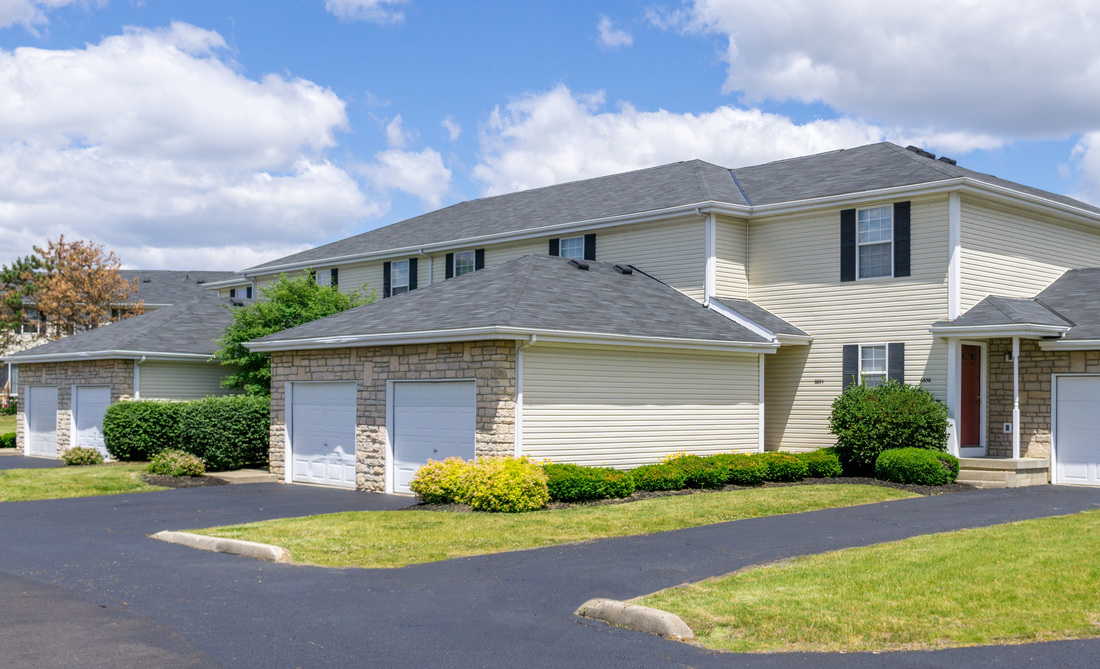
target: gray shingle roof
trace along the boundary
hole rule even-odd
[[[724,305],[760,326],[776,334],[804,336],[809,336],[807,333],[759,306],[749,300],[725,297],[715,297],[714,300]]]
[[[230,301],[208,291],[206,295],[186,303],[164,308],[57,340],[7,356],[6,359],[16,363],[22,358],[44,355],[86,354],[109,351],[128,351],[171,354],[176,353],[211,355],[217,348],[215,341],[231,322]]]
[[[346,337],[491,327],[581,332],[598,334],[758,343],[765,339],[661,282],[637,271],[630,275],[619,274],[611,263],[590,262],[588,271],[580,270],[566,258],[527,255],[512,261],[386,299],[258,339],[257,342],[280,342],[323,337]]]
[[[1023,325],[1027,324],[1065,326],[1073,325],[1041,303],[1031,298],[1008,298],[989,295],[953,321],[942,321],[935,323],[934,327],[950,326],[959,328],[1001,325]]]
[[[1074,325],[1063,339],[1100,339],[1100,268],[1089,268],[1068,271],[1037,296],[1036,300],[1062,316]]]
[[[170,270],[139,270],[119,270],[120,275],[127,280],[138,278],[138,291],[132,301],[143,300],[146,304],[155,305],[178,304],[192,300],[210,291],[202,284],[231,279],[240,278],[236,272],[191,270],[182,271]]]
[[[733,169],[694,160],[497,196],[471,200],[249,268],[249,272],[275,267],[461,240],[615,216],[641,213],[710,201],[739,205],[765,205],[887,188],[933,183],[963,176],[1100,214],[1100,208],[1067,197],[1036,189],[924,156],[888,142]]]

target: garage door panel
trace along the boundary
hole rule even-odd
[[[75,443],[76,447],[94,448],[107,457],[108,455],[103,438],[102,425],[105,412],[110,403],[110,388],[104,387],[76,387],[75,392],[74,419],[75,425]]]
[[[305,383],[292,385],[291,428],[291,463],[292,481],[355,487],[355,456],[356,388],[354,383]]]
[[[460,457],[467,460],[474,459],[476,432],[476,389],[473,381],[455,382],[402,382],[393,384],[393,487],[395,492],[409,493],[409,484],[417,470],[430,459],[441,460],[450,457]]]
[[[1055,438],[1054,451],[1055,468],[1053,479],[1055,483],[1100,485],[1100,376],[1063,376],[1057,378],[1057,405],[1055,411]]]
[[[57,425],[58,391],[57,387],[43,386],[34,386],[26,388],[27,400],[27,408],[25,413],[27,433],[27,454],[36,456],[57,457]]]

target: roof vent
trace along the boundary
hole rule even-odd
[[[906,149],[919,155],[930,159],[934,159],[936,158],[935,154],[929,152],[919,147],[912,145],[908,145]]]
[[[151,283],[151,279],[147,278],[142,280],[142,283]]]
[[[621,274],[628,275],[632,275],[634,270],[630,267],[617,264],[614,266],[614,270]]]
[[[585,271],[589,270],[589,263],[575,259],[571,259],[569,264],[574,266],[580,269]]]
[[[242,300],[231,298],[230,301],[231,304],[236,307],[243,307],[245,303],[244,302],[243,300]]]
[[[957,161],[955,159],[949,158],[945,156],[942,156],[937,159],[940,161],[952,165],[957,165]]]

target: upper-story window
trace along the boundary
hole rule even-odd
[[[562,257],[584,260],[584,236],[576,236],[578,237],[560,238],[559,255]]]
[[[392,296],[408,292],[410,288],[409,282],[410,274],[409,260],[392,261],[390,272],[390,295]]]
[[[20,334],[41,334],[44,330],[44,319],[36,309],[25,309],[23,322],[20,327]]]
[[[888,348],[885,343],[880,345],[861,345],[859,349],[860,354],[859,363],[859,376],[868,387],[876,387],[882,385],[887,377],[888,363]]]
[[[857,252],[858,277],[862,279],[893,276],[893,207],[887,206],[874,208],[857,210]]]
[[[456,252],[453,257],[453,276],[457,277],[475,271],[475,251],[471,250],[470,251]]]
[[[237,298],[252,299],[253,295],[252,288],[253,287],[249,286],[245,288],[229,289],[229,298]]]

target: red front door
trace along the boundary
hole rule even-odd
[[[980,447],[981,434],[981,347],[972,345],[962,345],[961,391],[959,423],[958,427],[959,431],[960,447]]]

